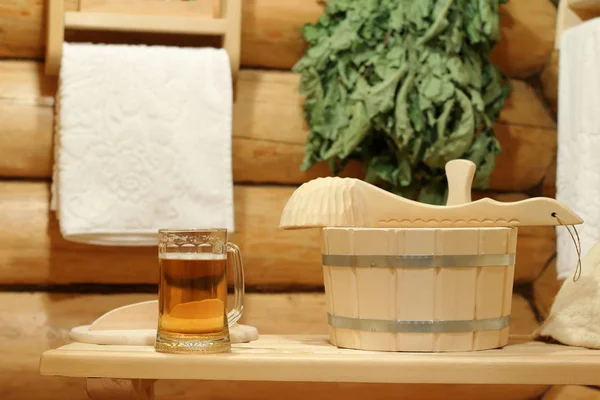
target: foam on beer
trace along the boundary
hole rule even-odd
[[[172,253],[163,253],[159,254],[159,259],[182,260],[227,260],[227,254],[200,253],[190,252],[188,253],[174,252]]]

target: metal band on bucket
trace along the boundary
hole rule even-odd
[[[507,254],[485,254],[463,255],[352,255],[330,254],[322,254],[322,263],[324,266],[337,267],[363,267],[406,268],[435,267],[503,267],[515,265],[515,253],[509,253]]]
[[[330,326],[337,328],[371,332],[404,333],[458,333],[500,330],[509,327],[510,315],[502,317],[473,320],[416,320],[412,321],[402,320],[389,320],[367,319],[356,318],[332,315],[328,313],[328,322]]]

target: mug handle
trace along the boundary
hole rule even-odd
[[[228,324],[230,327],[241,318],[243,311],[243,304],[245,289],[243,265],[240,250],[235,244],[228,242],[226,246],[228,254],[231,254],[231,264],[233,268],[234,292],[234,308],[227,314]]]

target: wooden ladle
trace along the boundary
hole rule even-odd
[[[583,223],[582,219],[567,207],[551,198],[540,197],[514,202],[500,202],[486,197],[471,203],[471,187],[475,172],[475,164],[468,160],[454,160],[447,163],[446,168],[449,190],[447,205],[439,206],[425,204],[398,196],[359,179],[332,177],[314,179],[300,186],[292,195],[285,206],[280,222],[280,228],[293,229],[327,227],[374,227],[379,228],[420,227],[485,227],[573,225]]]

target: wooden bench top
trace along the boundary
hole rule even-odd
[[[455,384],[517,384],[600,385],[600,351],[538,342],[524,342],[513,338],[510,344],[502,349],[462,353],[389,353],[339,349],[329,344],[326,335],[290,336],[264,335],[255,342],[234,345],[231,353],[203,355],[181,355],[157,353],[152,346],[119,346],[72,343],[57,349],[48,351],[42,355],[40,368],[43,375],[78,377],[141,379],[185,379],[210,380],[314,382],[442,383]]]

